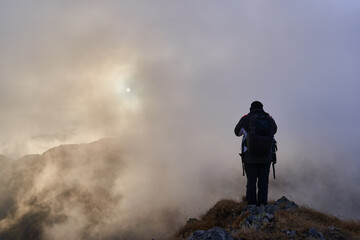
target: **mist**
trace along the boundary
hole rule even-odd
[[[1,1],[0,6],[0,107],[1,111],[0,126],[1,182],[0,213],[2,230],[32,213],[44,213],[39,236],[44,239],[61,239],[65,230],[76,239],[121,239],[165,236],[196,214],[200,214],[221,198],[240,200],[245,193],[245,183],[238,154],[241,139],[235,137],[233,130],[240,117],[248,113],[251,101],[260,100],[279,126],[276,136],[279,147],[276,180],[270,179],[269,194],[272,200],[284,195],[299,203],[344,218],[359,219],[360,210],[355,205],[360,201],[359,166],[360,118],[360,68],[360,13],[360,4],[355,1],[304,1],[298,2],[276,1],[230,1],[226,2],[206,1],[171,3],[167,1],[78,1],[74,2],[60,1],[30,3],[25,1]],[[64,150],[71,157],[65,157],[55,149],[56,154],[48,150],[60,145],[89,143]],[[148,226],[138,232],[136,226]],[[62,198],[62,207],[55,203]],[[93,165],[92,154],[97,160]]]

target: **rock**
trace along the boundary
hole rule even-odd
[[[279,210],[291,210],[299,208],[295,203],[289,200],[285,197],[282,197],[274,203],[259,207],[255,205],[248,205],[241,211],[240,216],[242,220],[239,225],[240,229],[242,227],[251,228],[256,230],[260,229],[263,225],[271,222],[274,220],[276,211]],[[188,240],[224,240],[233,239],[228,232],[218,227],[216,227],[207,231],[203,230],[194,231]],[[284,230],[288,237],[293,237],[298,236],[296,231],[288,230]],[[188,223],[199,221],[194,218],[189,218]],[[237,214],[232,208],[233,216],[235,218]],[[230,224],[229,228],[232,233],[234,232]],[[322,236],[322,234],[316,235],[314,231],[310,231],[317,236]]]
[[[273,204],[269,204],[265,206],[265,211],[270,214],[274,214],[278,208],[279,207]]]
[[[286,234],[290,237],[294,237],[297,236],[297,232],[294,230],[289,230],[285,229],[281,231]]]
[[[338,230],[333,226],[329,226],[329,229],[332,231]]]
[[[266,217],[271,221],[274,217],[274,215],[269,213],[266,213]]]
[[[199,230],[194,232],[187,240],[234,240],[228,232],[223,229],[219,227],[216,227],[209,230]]]
[[[271,210],[268,212],[269,209],[262,207],[258,207],[254,205],[249,205],[244,208],[244,209],[241,214],[242,216],[246,215],[247,216],[240,224],[240,226],[247,227],[255,229],[259,229],[263,224],[263,223],[267,223],[271,222],[274,218],[273,211]]]
[[[286,210],[290,210],[297,209],[298,207],[294,202],[289,200],[284,196],[282,197],[273,204],[281,209]]]
[[[315,239],[327,240],[323,237],[322,233],[321,233],[314,228],[313,227],[309,229],[309,233],[310,237],[317,238]]]
[[[267,223],[271,222],[274,218],[274,215],[276,211],[280,209],[283,210],[290,210],[297,209],[298,207],[294,202],[290,201],[285,197],[283,196],[273,204],[267,204],[269,205],[259,207],[255,205],[247,205],[241,213],[241,216],[246,216],[242,222],[240,224],[241,227],[247,227],[251,228],[258,229],[264,224],[262,223]]]

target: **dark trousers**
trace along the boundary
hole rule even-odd
[[[247,178],[247,185],[246,198],[249,205],[254,204],[259,205],[263,204],[266,205],[267,203],[268,189],[269,177],[270,167],[270,163],[253,164],[245,163],[245,170]],[[256,183],[258,187],[258,197],[257,199],[256,192]]]

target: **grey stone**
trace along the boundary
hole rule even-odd
[[[269,204],[265,206],[265,210],[267,213],[274,214],[278,208],[278,206],[273,204]]]
[[[309,229],[309,235],[314,238],[323,240],[327,240],[323,237],[322,233],[321,233],[314,228],[313,227]]]
[[[336,227],[332,226],[329,226],[329,229],[333,231],[337,230]]]
[[[294,230],[289,230],[285,229],[281,231],[286,234],[290,237],[294,237],[297,236],[297,232]]]
[[[274,217],[274,215],[269,213],[266,213],[266,217],[271,221]]]
[[[234,240],[228,232],[223,229],[219,227],[216,227],[209,230],[199,230],[194,232],[187,240]]]
[[[258,207],[254,205],[250,205],[245,207],[243,211],[241,212],[241,216],[246,214],[247,216],[244,220],[240,225],[242,227],[247,227],[255,229],[259,229],[264,224],[262,223],[267,223],[271,222],[274,218],[274,214],[275,210],[274,208],[264,207]]]
[[[294,202],[289,200],[284,196],[282,197],[273,204],[278,207],[282,206],[281,209],[287,210],[291,210],[299,208],[298,207]]]
[[[241,227],[251,228],[257,230],[261,228],[264,223],[269,223],[274,220],[276,211],[280,209],[285,210],[289,210],[299,208],[294,202],[290,201],[285,197],[282,197],[274,203],[259,207],[255,205],[249,205],[244,208],[240,214],[240,216],[246,216],[244,219],[239,225]],[[218,227],[216,227],[207,231],[203,230],[199,230],[193,233],[188,240],[226,240],[233,239],[228,232]],[[286,230],[286,234],[290,237],[294,237],[297,236],[296,231]],[[188,220],[188,223],[199,221],[196,219],[192,218]],[[233,216],[234,217],[237,215],[232,208]],[[312,229],[311,233],[316,235]],[[230,230],[232,233],[232,229],[230,226]]]

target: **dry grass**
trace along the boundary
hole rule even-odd
[[[315,211],[306,207],[300,207],[299,209],[287,211],[283,210],[279,210],[275,213],[275,217],[273,221],[262,226],[261,229],[256,230],[250,228],[240,227],[240,223],[243,222],[246,216],[239,216],[246,205],[246,201],[238,202],[231,200],[221,200],[197,221],[191,221],[177,231],[172,240],[182,240],[188,238],[195,230],[207,230],[217,226],[221,227],[229,231],[234,238],[239,238],[246,240],[284,239],[288,240],[290,238],[282,230],[295,230],[298,234],[291,239],[308,239],[309,228],[313,227],[323,234],[327,240],[337,239],[356,240],[360,240],[360,221],[345,221],[323,213]],[[334,226],[336,230],[331,230],[328,226]]]
[[[246,205],[245,201],[240,203],[232,200],[221,200],[197,221],[191,221],[181,228],[177,232],[174,239],[183,239],[189,236],[193,232],[197,230],[207,230],[217,226],[227,229],[231,226],[231,222],[238,216]]]

